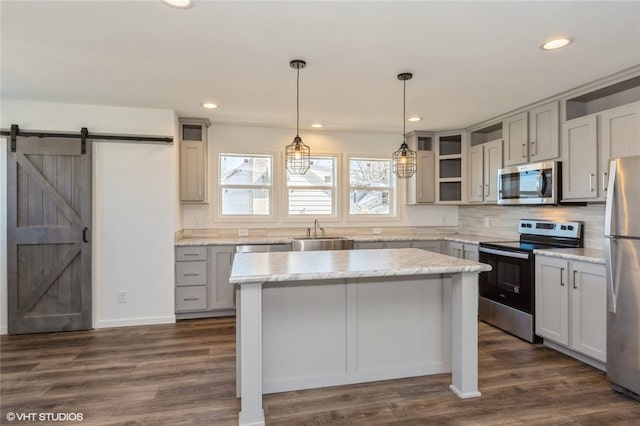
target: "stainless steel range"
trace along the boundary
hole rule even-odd
[[[479,277],[479,319],[493,325],[530,342],[536,341],[534,316],[535,288],[535,259],[533,250],[543,248],[583,248],[583,222],[560,222],[520,219],[518,229],[520,236],[518,241],[483,243],[479,244],[479,261],[492,265],[492,271],[481,273]]]

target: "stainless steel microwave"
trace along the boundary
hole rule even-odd
[[[560,179],[561,173],[561,163],[557,161],[543,162],[503,168],[498,171],[498,199],[497,203],[503,205],[525,204],[529,205],[536,204],[547,205],[558,204],[561,199],[560,193],[561,189]]]

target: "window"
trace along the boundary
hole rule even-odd
[[[393,188],[391,182],[391,161],[380,159],[351,158],[349,162],[350,202],[349,215],[391,215],[394,213],[391,208],[393,196]]]
[[[293,175],[287,172],[287,191],[288,215],[293,216],[312,215],[316,216],[325,215],[335,215],[336,210],[335,205],[336,157],[310,157],[310,169],[303,175]]]
[[[221,154],[219,167],[220,173],[220,206],[222,216],[268,216],[272,214],[272,171],[273,157],[266,155],[255,155]]]

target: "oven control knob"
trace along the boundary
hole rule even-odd
[[[568,228],[568,230],[572,230],[575,228],[571,225],[569,225]]]
[[[567,226],[565,225],[561,225],[561,230],[566,230],[567,228]]]

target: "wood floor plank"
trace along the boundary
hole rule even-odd
[[[0,424],[5,424],[7,412],[67,412],[84,413],[83,425],[237,425],[240,400],[235,397],[235,318],[220,318],[180,321],[175,324],[36,335],[0,337]],[[452,377],[446,374],[264,395],[264,405],[267,425],[627,425],[640,425],[640,404],[612,391],[603,373],[546,347],[530,344],[483,323],[479,323],[479,388],[482,393],[480,398],[461,400],[447,389]]]

